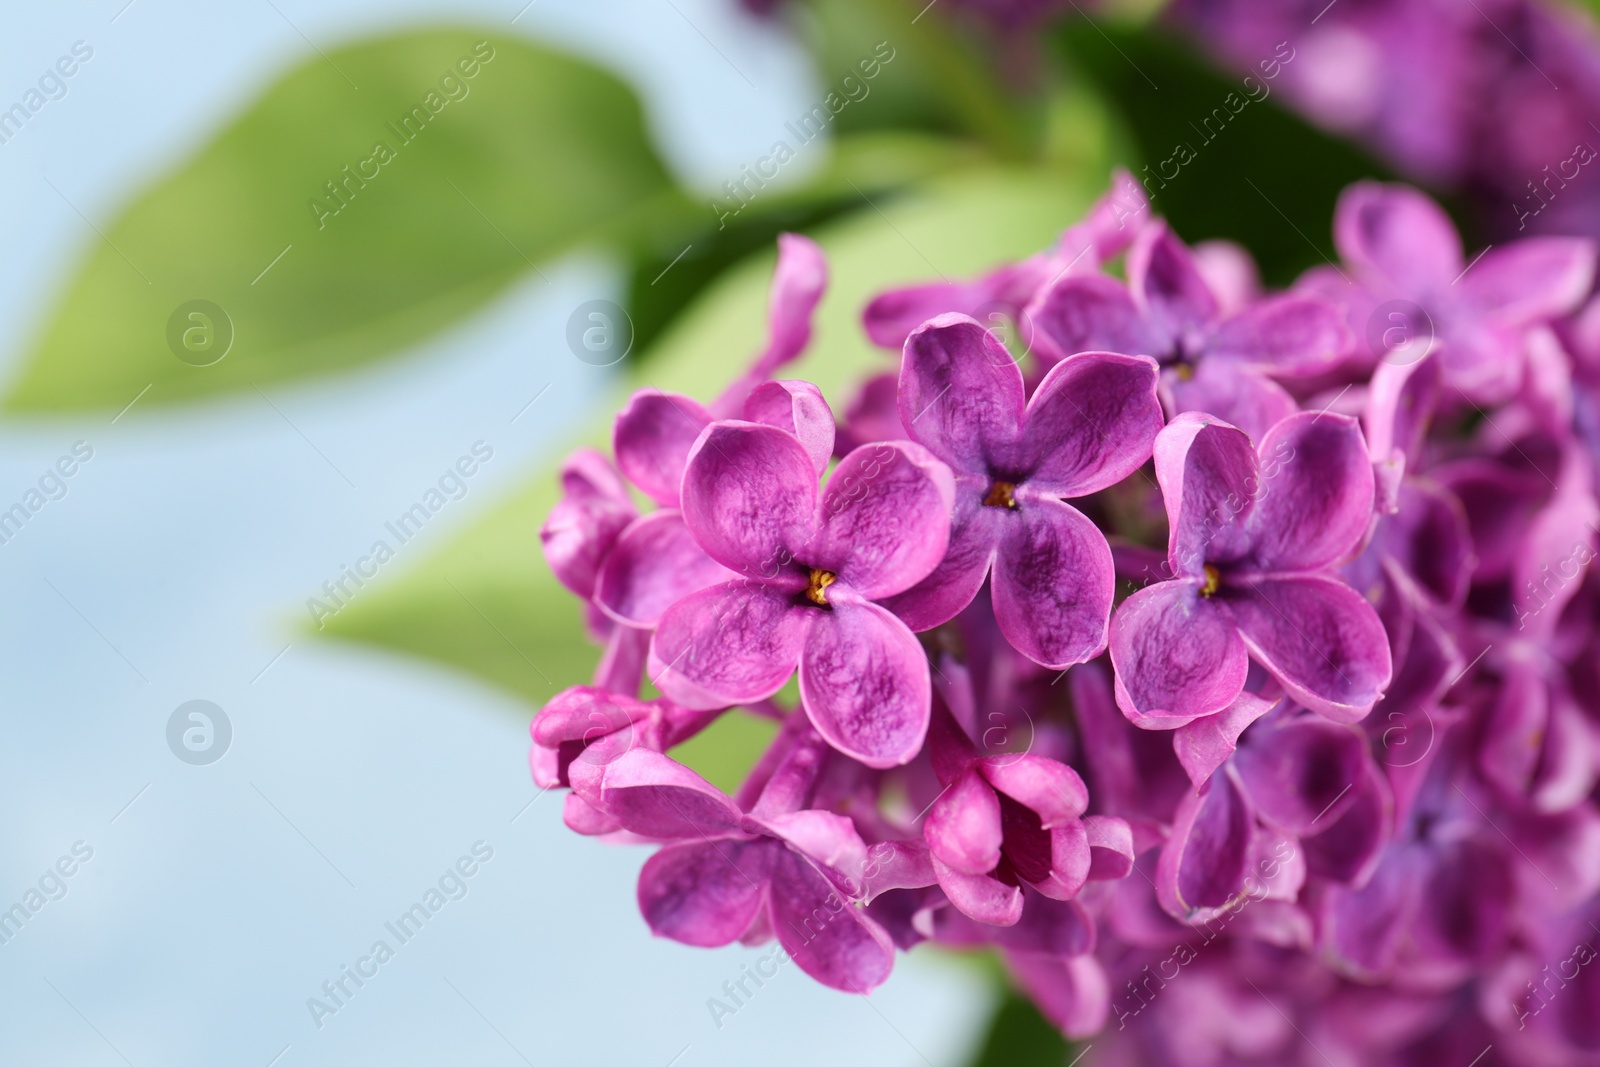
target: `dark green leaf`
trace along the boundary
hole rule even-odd
[[[1182,44],[1153,29],[1108,25],[1073,17],[1058,31],[1057,40],[1074,69],[1098,83],[1107,99],[1127,118],[1141,158],[1134,166],[1136,176],[1145,182],[1154,206],[1187,241],[1224,237],[1242,243],[1255,255],[1267,283],[1284,285],[1305,269],[1336,257],[1331,242],[1331,221],[1337,194],[1349,183],[1367,177],[1389,178],[1388,170],[1358,147],[1326,134],[1280,106],[1272,82],[1254,78],[1249,92],[1240,76],[1218,71],[1194,55],[1193,46]]]
[[[1036,157],[1043,129],[1043,111],[1036,93],[1042,73],[1016,61],[1019,48],[1026,52],[1025,42],[1008,41],[988,32],[985,23],[942,11],[929,12],[926,0],[812,0],[789,11],[809,41],[823,82],[823,93],[811,106],[838,111],[829,123],[842,132],[891,129],[915,129],[962,136],[982,142],[997,157],[1018,160]]]

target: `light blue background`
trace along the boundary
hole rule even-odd
[[[648,936],[632,896],[642,851],[610,848],[565,831],[555,794],[537,800],[526,769],[526,709],[502,694],[431,666],[297,637],[305,601],[480,438],[496,450],[470,487],[384,568],[388,578],[415,564],[539,466],[596,404],[610,374],[574,360],[562,342],[567,313],[585,299],[617,295],[618,274],[594,258],[564,262],[471,321],[380,370],[184,410],[0,423],[0,510],[16,500],[79,439],[95,456],[0,554],[0,909],[11,904],[80,839],[95,855],[0,953],[0,1063],[97,1065],[437,1063],[512,1064],[959,1064],[968,1052],[990,996],[970,969],[918,952],[867,1002],[824,990],[788,967],[718,1031],[705,1004],[756,952],[692,950]],[[8,106],[79,39],[95,56],[0,154],[0,359],[12,374],[54,297],[120,205],[306,55],[374,32],[439,22],[473,23],[562,43],[619,72],[641,91],[664,154],[684,180],[709,192],[764,150],[824,82],[782,35],[737,13],[731,0],[538,0],[511,24],[524,0],[231,0],[99,0],[93,3],[8,4],[0,15],[0,106]],[[454,901],[319,1030],[305,1002],[383,935],[384,929],[479,839],[495,852]],[[165,723],[176,705],[200,697],[224,707],[235,731],[227,756],[207,768],[182,764],[165,747]],[[513,425],[509,419],[547,383],[550,390]]]

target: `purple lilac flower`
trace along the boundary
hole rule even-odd
[[[1439,343],[1444,382],[1474,403],[1498,403],[1510,398],[1523,382],[1528,328],[1576,310],[1593,285],[1596,250],[1592,240],[1543,236],[1488,249],[1467,261],[1453,224],[1440,208],[1420,192],[1405,186],[1363,182],[1344,190],[1336,209],[1333,238],[1347,269],[1316,267],[1298,285],[1303,291],[1319,293],[1346,306],[1352,327],[1365,332],[1366,324],[1390,301],[1405,301],[1422,310],[1422,321],[1407,323],[1412,330],[1430,333]]]
[[[1053,367],[1028,399],[1020,369],[992,334],[968,317],[949,313],[932,319],[907,338],[900,382],[900,416],[911,435],[954,470],[956,491],[949,555],[929,578],[887,603],[917,631],[947,622],[972,600],[989,576],[999,630],[1014,647],[1038,663],[1059,668],[1091,658],[1104,648],[1112,598],[1113,572],[1109,546],[1093,522],[1061,498],[1084,496],[1124,479],[1146,461],[1162,419],[1155,393],[1155,366],[1149,359],[1110,353],[1087,353]]]
[[[678,439],[662,447],[662,435],[640,442],[646,416],[632,416],[650,409],[661,423],[679,423],[695,428],[695,438],[711,422],[709,413],[686,398],[670,399],[664,393],[637,393],[619,420],[618,456],[671,455],[669,469],[659,476],[653,471],[635,478],[635,484],[657,487],[655,498],[662,508],[631,523],[617,538],[597,578],[594,598],[600,609],[621,624],[652,629],[668,606],[692,592],[734,578],[734,574],[702,550],[683,521],[678,494],[684,466],[677,454]],[[765,381],[751,389],[743,405],[746,419],[783,429],[801,439],[821,473],[833,445],[833,415],[816,387],[807,382]],[[627,465],[636,471],[648,471],[647,461],[639,457]]]
[[[563,466],[563,496],[539,533],[551,570],[565,586],[585,600],[586,618],[592,633],[608,645],[593,680],[604,687],[636,693],[642,676],[649,636],[664,609],[681,596],[729,577],[728,572],[704,554],[688,535],[678,512],[678,490],[689,448],[714,415],[690,397],[647,389],[636,392],[615,422],[613,446],[622,475],[661,508],[641,517],[616,469],[594,449],[578,449]],[[826,262],[814,241],[785,233],[778,238],[778,259],[769,296],[767,344],[746,373],[728,388],[712,407],[808,434],[815,441],[814,423],[819,416],[831,421],[831,414],[812,386],[777,384],[782,394],[775,399],[766,378],[802,353],[811,336],[811,318],[827,284]],[[791,399],[791,411],[784,412],[782,398]]]
[[[947,713],[935,717],[929,752],[944,788],[927,813],[924,831],[938,883],[955,908],[968,917],[995,926],[1013,926],[1023,916],[1025,884],[1053,900],[1074,898],[1090,875],[1091,853],[1088,831],[1080,817],[1087,806],[1087,792],[1077,772],[1057,761],[1027,753],[983,756]]]
[[[1265,890],[1258,899],[1296,900],[1308,876],[1348,885],[1366,881],[1389,837],[1392,803],[1387,783],[1370,754],[1366,736],[1357,729],[1283,707],[1264,720],[1268,704],[1245,693],[1228,711],[1189,723],[1174,733],[1174,746],[1198,788],[1180,804],[1157,864],[1156,889],[1161,905],[1176,917],[1207,919],[1251,889],[1252,874],[1273,861],[1273,877],[1257,879]]]
[[[743,577],[701,590],[675,603],[662,618],[651,649],[652,676],[663,690],[686,707],[720,707],[771,697],[799,669],[802,700],[817,729],[829,742],[871,767],[906,763],[921,749],[932,699],[926,658],[910,629],[878,601],[913,586],[940,566],[947,546],[954,485],[948,468],[926,449],[909,441],[864,446],[842,459],[823,492],[817,491],[818,463],[795,435],[767,425],[725,420],[708,426],[694,446],[683,479],[684,520],[706,554]]]
[[[866,846],[847,816],[802,807],[828,750],[814,733],[797,739],[748,813],[697,774],[665,757],[640,747],[607,764],[600,792],[604,808],[626,829],[646,838],[669,842],[646,863],[639,877],[639,908],[655,934],[693,945],[709,947],[740,941],[759,944],[774,936],[801,969],[828,987],[865,994],[886,980],[892,967],[894,947],[883,928],[854,905],[868,861]]]
[[[1373,608],[1330,570],[1354,554],[1368,531],[1373,508],[1373,472],[1358,425],[1346,416],[1300,413],[1273,425],[1256,449],[1242,431],[1203,414],[1178,415],[1161,433],[1155,445],[1155,464],[1171,526],[1167,562],[1173,577],[1139,590],[1120,607],[1110,630],[1118,703],[1131,720],[1149,728],[1172,728],[1223,710],[1241,694],[1252,658],[1301,704],[1339,721],[1357,721],[1369,711],[1391,679],[1388,639]]]
[[[540,530],[540,537],[547,561],[557,578],[571,591],[586,600],[593,595],[601,564],[620,534],[638,513],[619,474],[605,457],[593,449],[579,449],[564,462],[561,477],[564,494]]]
[[[660,752],[688,740],[716,718],[711,714],[685,710],[664,699],[645,702],[601,688],[578,686],[563,691],[547,703],[531,724],[530,765],[535,783],[543,789],[568,786],[572,791],[566,797],[564,818],[568,826],[579,833],[594,835],[614,832],[622,828],[601,809],[596,776],[605,765],[636,746]]]

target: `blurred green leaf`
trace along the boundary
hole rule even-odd
[[[977,146],[937,135],[891,130],[845,135],[832,142],[818,142],[814,150],[828,154],[823,170],[801,185],[768,191],[750,184],[745,202],[724,194],[684,212],[678,225],[659,224],[632,252],[626,304],[634,329],[634,353],[648,359],[666,330],[704,288],[745,256],[773,247],[778,233],[810,230],[830,220],[871,208],[871,202],[884,202],[912,184],[941,173],[989,162]]]
[[[992,1016],[982,1043],[970,1061],[968,1067],[1065,1067],[1072,1058],[1073,1047],[1051,1023],[1043,1017],[1033,1003],[1006,982],[1003,994]]]
[[[812,0],[783,12],[796,20],[816,59],[825,94],[815,102],[824,107],[828,93],[845,102],[832,125],[843,132],[879,129],[916,129],[964,136],[983,143],[998,158],[1014,160],[1033,158],[1039,148],[1044,119],[1039,97],[1045,70],[1032,68],[1018,53],[1027,51],[1026,41],[993,34],[981,20],[950,19],[947,12],[929,14],[927,0]]]
[[[1305,269],[1336,257],[1331,241],[1331,220],[1337,195],[1349,183],[1367,177],[1390,178],[1390,171],[1359,147],[1329,135],[1278,104],[1273,82],[1253,79],[1255,97],[1265,88],[1272,94],[1255,101],[1239,75],[1220,72],[1195,55],[1194,50],[1154,29],[1113,25],[1073,17],[1057,31],[1056,41],[1074,70],[1094,80],[1131,129],[1141,159],[1131,165],[1151,193],[1153,205],[1187,241],[1228,237],[1252,251],[1268,284],[1285,285]]]
[[[361,42],[312,58],[283,77],[189,160],[137,196],[96,236],[5,401],[9,409],[45,410],[124,405],[149,385],[148,406],[349,368],[391,353],[469,314],[537,264],[581,244],[625,237],[657,214],[685,208],[649,143],[637,99],[621,81],[586,62],[523,41],[461,29],[434,29]],[[221,363],[193,367],[169,349],[168,322],[180,304],[210,300],[231,318],[234,340]]]
[[[413,654],[468,672],[538,704],[568,685],[587,681],[599,656],[584,634],[579,602],[555,581],[539,551],[536,533],[558,496],[553,455],[515,496],[398,580],[374,588],[327,623],[325,634]],[[956,175],[821,228],[813,234],[828,254],[831,280],[808,357],[785,372],[816,382],[840,411],[861,378],[896,367],[892,356],[869,346],[859,326],[859,310],[871,296],[887,287],[935,278],[966,276],[1043,248],[1099,194],[1107,178],[1104,170],[1072,176],[1053,171],[990,172]],[[748,260],[719,280],[673,327],[649,366],[650,384],[707,399],[718,393],[763,341],[771,252]],[[621,393],[582,441],[608,448],[610,413],[624,400]],[[731,766],[738,762],[720,747],[723,742],[757,744],[757,738],[723,738],[698,750]],[[738,768],[748,767],[751,748]]]

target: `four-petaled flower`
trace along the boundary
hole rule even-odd
[[[1374,608],[1330,570],[1357,552],[1373,517],[1374,475],[1358,423],[1341,415],[1300,413],[1275,424],[1255,449],[1245,433],[1208,415],[1179,415],[1160,434],[1153,454],[1170,524],[1167,562],[1172,578],[1145,587],[1125,601],[1112,621],[1110,646],[1118,705],[1135,724],[1154,729],[1173,728],[1230,706],[1243,690],[1251,657],[1299,703],[1341,722],[1364,718],[1391,680],[1389,641]]]
[[[774,695],[799,667],[801,699],[817,729],[831,744],[869,766],[885,767],[908,762],[921,748],[929,716],[931,690],[926,655],[906,624],[877,602],[914,584],[933,572],[945,555],[954,487],[949,469],[920,444],[898,442],[861,446],[843,459],[819,494],[817,457],[792,433],[759,423],[723,421],[709,425],[696,442],[683,477],[682,508],[690,532],[709,556],[742,577],[693,593],[664,613],[651,648],[652,677],[662,690],[685,707],[706,708],[746,703]]]
[[[1040,664],[1060,668],[1086,660],[1104,650],[1115,581],[1108,541],[1091,520],[1061,498],[1085,496],[1124,479],[1148,459],[1163,417],[1155,394],[1157,365],[1146,357],[1090,352],[1056,364],[1027,398],[1022,374],[1006,349],[974,319],[949,313],[924,324],[906,340],[899,395],[900,417],[910,434],[955,471],[955,506],[948,555],[933,575],[887,603],[916,630],[926,630],[950,620],[973,600],[990,574],[995,615],[1002,633],[1016,649]]]

